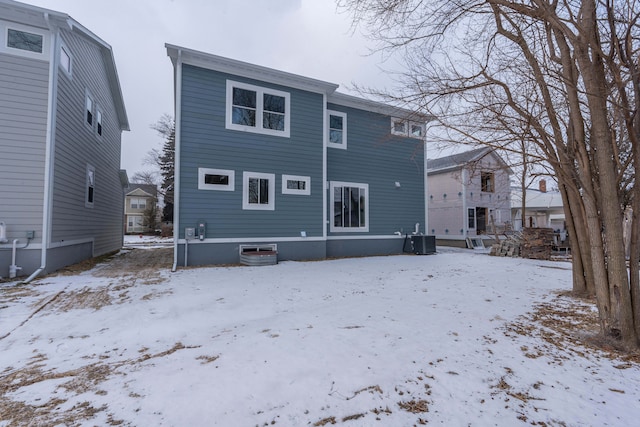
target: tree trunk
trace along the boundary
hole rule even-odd
[[[607,329],[612,336],[619,337],[627,344],[637,345],[632,310],[623,238],[617,175],[613,160],[612,140],[608,122],[607,99],[607,80],[599,50],[598,30],[596,18],[596,5],[594,0],[583,0],[581,7],[581,13],[578,19],[583,38],[576,42],[575,56],[584,82],[591,121],[591,142],[597,174],[598,201],[606,238],[606,247],[599,249],[606,251],[606,259],[599,260],[593,259],[595,268],[600,274],[603,267],[606,271],[606,281],[600,282],[600,277],[596,277],[597,289],[608,283],[609,324]],[[591,227],[590,234],[592,238],[601,232]],[[596,295],[604,297],[604,292],[597,290]],[[604,306],[604,300],[599,303]]]
[[[567,228],[571,250],[573,278],[573,294],[577,296],[584,296],[595,295],[595,287],[589,261],[584,259],[585,253],[582,248],[588,248],[588,236],[585,229],[581,226],[580,230],[577,229],[577,224],[584,225],[584,221],[579,220],[583,217],[582,211],[575,201],[571,202],[565,186],[562,182],[559,182],[559,187],[563,202]]]

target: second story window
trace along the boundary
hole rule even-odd
[[[44,38],[43,35],[15,29],[9,28],[7,32],[7,47],[35,53],[43,53]]]
[[[289,125],[290,121],[290,94],[286,92],[228,80],[227,87],[226,128],[231,129],[286,137],[290,135]]]
[[[101,136],[102,136],[103,129],[102,122],[102,113],[100,110],[96,110],[96,130],[98,135]]]
[[[87,124],[91,127],[93,127],[93,100],[89,94],[86,95],[85,108],[85,120]]]
[[[491,192],[491,193],[495,192],[494,173],[490,172],[481,172],[481,191],[484,192]]]
[[[71,56],[68,50],[65,46],[61,46],[60,51],[60,66],[64,71],[67,75],[71,76],[72,70],[72,61]]]
[[[131,209],[140,209],[142,210],[146,209],[146,198],[131,198]]]
[[[328,111],[328,146],[338,148],[347,149],[347,117],[346,113],[332,111]]]

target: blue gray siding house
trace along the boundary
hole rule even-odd
[[[423,231],[426,220],[424,133],[428,117],[415,112],[335,92],[338,85],[167,44],[167,52],[174,66],[176,105],[176,177],[174,222],[175,266],[238,263],[242,251],[277,250],[278,260],[300,260],[402,253],[405,234]]]
[[[111,47],[72,18],[65,14],[8,0],[0,0],[0,184],[0,277],[29,276],[28,281],[38,274],[50,272],[71,264],[122,248],[123,195],[120,171],[121,131],[128,130],[128,122]]]

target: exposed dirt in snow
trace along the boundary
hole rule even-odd
[[[96,405],[88,400],[79,403],[66,400],[69,394],[108,394],[100,385],[110,379],[140,369],[145,362],[198,346],[187,346],[177,341],[172,347],[159,351],[152,351],[145,347],[138,349],[136,357],[124,356],[124,349],[115,348],[104,353],[83,356],[87,364],[73,369],[52,369],[47,366],[47,355],[36,353],[21,367],[3,366],[0,375],[0,420],[11,420],[11,425],[21,426],[42,425],[81,425],[102,413],[107,425],[132,425],[112,415],[106,405]],[[26,323],[33,315],[84,309],[99,310],[107,306],[131,301],[129,293],[132,288],[158,284],[165,280],[164,274],[172,265],[172,248],[128,249],[100,260],[82,263],[67,269],[60,274],[84,274],[111,279],[108,285],[59,290],[55,295],[40,295],[37,284],[5,289],[0,294],[0,306],[27,298],[34,299],[30,314],[22,324]],[[569,294],[558,293],[515,321],[504,326],[503,332],[506,337],[529,336],[539,338],[534,346],[523,346],[519,349],[527,358],[536,359],[545,356],[560,365],[571,357],[591,358],[606,357],[619,361],[615,367],[621,370],[628,369],[640,363],[640,353],[624,351],[612,341],[601,338],[598,334],[598,318],[594,301],[574,298]],[[358,411],[345,417],[329,416],[318,420],[312,425],[321,426],[356,420],[372,415],[378,422],[397,409],[417,415],[416,425],[428,424],[426,415],[432,404],[430,381],[434,378],[421,371],[415,379],[408,380],[424,389],[424,398],[415,398],[397,386],[395,391],[396,407],[382,406],[371,409],[369,413]],[[491,387],[494,391],[491,396],[501,396],[512,405],[536,405],[535,392],[545,385],[540,382],[531,384],[531,389],[521,389],[514,385],[513,372],[505,366],[504,376],[497,375]],[[19,397],[20,393],[29,393],[29,387],[46,382],[54,384],[49,401],[32,401]],[[330,395],[335,394],[347,401],[361,394],[383,395],[383,389],[375,384],[343,395],[332,388]],[[171,293],[171,290],[149,286],[150,290],[141,297],[146,300]],[[202,365],[218,361],[219,355],[205,354],[197,357]],[[524,423],[532,423],[523,410],[518,418]],[[279,336],[266,328],[263,332],[273,339]],[[83,340],[85,336],[68,336],[69,340]],[[357,329],[363,327],[351,325],[342,329]],[[142,398],[132,391],[129,398]],[[616,393],[626,393],[620,389],[609,389]],[[449,375],[458,376],[458,372],[448,371]],[[8,338],[11,332],[0,339]]]

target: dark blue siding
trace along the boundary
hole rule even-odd
[[[322,236],[322,167],[323,133],[323,95],[273,85],[184,64],[182,84],[180,167],[180,237],[184,238],[184,228],[194,226],[199,221],[207,221],[207,238],[300,237],[300,231],[306,231],[308,237]],[[290,137],[286,138],[225,129],[226,79],[249,83],[290,93],[291,125]],[[275,211],[242,210],[242,179],[243,171],[275,174]],[[235,190],[231,192],[223,191],[198,190],[198,168],[235,170]],[[281,189],[282,174],[310,176],[311,180],[311,196],[282,194]]]
[[[380,114],[329,104],[328,109],[347,113],[347,150],[328,148],[328,180],[369,184],[369,235],[390,235],[397,231],[411,234],[416,223],[420,223],[420,230],[424,232],[425,209],[424,192],[424,142],[418,139],[398,137],[390,134],[391,118]],[[349,235],[341,232],[328,234],[334,236]],[[400,188],[396,188],[395,182],[400,182]],[[363,233],[353,233],[355,237]],[[328,206],[332,202],[329,197]]]

